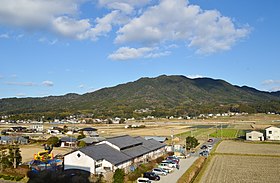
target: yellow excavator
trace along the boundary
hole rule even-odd
[[[53,147],[52,145],[50,146],[46,144],[44,146],[45,151],[44,149],[44,151],[40,151],[36,154],[34,154],[34,160],[45,161],[49,160],[53,160],[54,157],[52,152],[51,154],[52,149],[53,151]]]

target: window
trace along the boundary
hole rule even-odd
[[[269,134],[272,134],[272,131],[269,131]]]
[[[253,137],[251,136],[247,137],[251,139]]]
[[[78,153],[77,156],[79,159],[81,157],[80,153]]]

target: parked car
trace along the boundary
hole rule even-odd
[[[168,173],[172,172],[174,169],[170,167],[168,163],[160,163],[158,166],[158,168],[162,168],[163,169]]]
[[[180,159],[174,156],[169,156],[165,159],[168,160],[172,160],[176,162],[178,164],[180,161]]]
[[[208,149],[211,150],[213,146],[212,145],[208,145]]]
[[[144,178],[148,178],[150,180],[160,180],[160,178],[156,173],[152,172],[145,172],[143,176]]]
[[[208,148],[207,145],[202,145],[200,149],[207,149]]]
[[[208,142],[213,142],[215,140],[211,139],[208,139],[207,143]]]
[[[151,181],[147,178],[143,178],[141,177],[137,179],[137,183],[151,183]]]
[[[162,163],[167,163],[169,167],[174,168],[176,168],[178,164],[174,161],[172,160],[163,160]]]
[[[209,152],[205,150],[203,151],[202,151],[198,154],[201,156],[206,156],[206,158],[209,154]]]
[[[167,174],[167,173],[164,169],[160,168],[155,168],[151,171],[158,175],[162,175],[166,176]]]

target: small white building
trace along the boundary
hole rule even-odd
[[[275,126],[271,126],[265,129],[266,135],[266,140],[280,140],[280,128],[274,127]]]
[[[31,124],[29,128],[32,130],[35,130],[37,132],[41,132],[45,129],[44,128],[42,123],[33,123],[35,124]]]
[[[247,133],[246,134],[246,140],[255,141],[263,141],[264,140],[264,136],[263,133],[256,131],[252,131]]]

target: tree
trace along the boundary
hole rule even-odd
[[[114,174],[113,177],[113,183],[124,183],[124,178],[125,174],[123,169],[117,169]]]
[[[47,144],[55,146],[57,145],[59,141],[58,137],[53,136],[47,139]]]
[[[9,153],[8,157],[10,162],[10,164],[12,164],[14,168],[18,168],[17,167],[22,161],[22,156],[21,156],[19,147],[17,146],[11,145],[13,146],[9,146]]]
[[[77,140],[78,140],[82,139],[86,137],[82,131],[79,136],[78,134]]]
[[[199,144],[197,139],[194,137],[188,136],[186,139],[186,149],[189,150],[192,148],[194,148]]]
[[[78,145],[78,147],[85,147],[86,146],[86,142],[82,140],[81,140]]]

